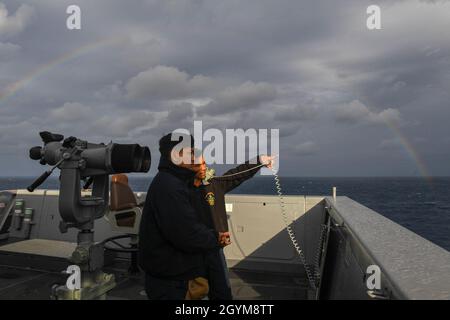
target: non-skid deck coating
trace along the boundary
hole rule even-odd
[[[230,278],[234,299],[266,299],[270,300],[285,299],[306,299],[306,284],[305,280],[292,275],[269,273],[253,272],[241,270],[230,270]],[[51,272],[34,270],[30,269],[5,266],[0,266],[0,300],[43,300],[50,299],[51,287],[57,283],[64,283],[64,280],[67,276],[57,272]],[[113,266],[104,271],[115,273],[117,286],[109,292],[108,299],[141,300],[146,299],[143,285],[144,281],[142,274],[135,276],[131,276],[126,272]]]
[[[64,241],[60,241],[41,239],[31,239],[7,244],[0,247],[0,251],[5,251],[15,253],[19,252],[25,254],[31,254],[43,256],[65,258],[69,258],[74,250],[76,249],[77,244]]]

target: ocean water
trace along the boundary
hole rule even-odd
[[[337,186],[337,195],[345,195],[370,208],[440,246],[450,251],[450,177],[434,178],[430,183],[421,178],[325,178],[281,177],[281,182],[284,194],[290,195],[331,195],[332,186]],[[238,194],[276,194],[273,177],[256,177],[247,181],[231,192]],[[0,178],[0,190],[26,188],[34,179],[33,177],[27,178]],[[152,178],[138,178],[130,176],[130,184],[134,191],[147,191]],[[58,180],[53,178],[44,183],[40,188],[58,189]]]

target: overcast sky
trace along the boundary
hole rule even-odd
[[[28,148],[40,144],[39,131],[47,130],[75,136],[94,142],[136,142],[150,147],[154,156],[151,174],[155,173],[156,163],[159,157],[157,145],[159,137],[177,128],[191,128],[194,120],[202,120],[204,127],[280,129],[280,171],[283,175],[302,176],[385,176],[450,175],[450,1],[437,1],[285,0],[172,0],[85,0],[48,0],[30,1],[0,0],[0,176],[38,175],[44,168],[28,158]],[[382,30],[368,30],[366,9],[371,3],[381,6]],[[71,3],[81,7],[81,30],[68,30],[66,9]]]

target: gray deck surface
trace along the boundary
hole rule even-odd
[[[306,284],[305,280],[292,275],[270,273],[252,272],[241,270],[230,270],[230,278],[233,294],[235,299],[266,299],[270,300],[285,299],[306,299]],[[40,300],[49,299],[49,295],[53,284],[64,282],[65,276],[57,272],[50,272],[21,268],[5,266],[0,266],[0,300]],[[117,285],[108,295],[108,299],[122,299],[139,300],[146,299],[144,291],[142,275],[131,277],[120,267],[114,266],[104,271],[115,273]]]

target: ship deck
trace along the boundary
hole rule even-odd
[[[316,297],[308,288],[301,262],[286,231],[286,227],[279,212],[279,200],[276,196],[260,195],[227,195],[226,200],[230,205],[229,222],[233,245],[223,248],[227,260],[234,299],[254,300],[263,299],[273,300],[330,299],[450,299],[450,256],[449,252],[355,201],[346,197],[302,196],[286,196],[284,202],[292,221],[291,225],[303,250],[306,262],[311,267],[318,267],[320,271],[320,294]],[[19,228],[9,220],[12,210],[3,210],[4,227],[0,231],[0,299],[50,299],[52,285],[65,283],[67,275],[61,272],[67,268],[68,260],[76,246],[78,230],[72,229],[63,234],[59,231],[58,192],[54,190],[42,190],[32,194],[19,189],[14,195],[34,211],[32,228]],[[103,271],[115,274],[117,286],[108,293],[108,299],[146,299],[143,274],[130,275],[128,269],[130,262],[128,255],[112,254],[110,250],[105,250]],[[94,241],[99,242],[119,234],[137,234],[136,230],[123,230],[115,225],[111,216],[96,220]],[[372,275],[378,278],[380,288],[376,290],[369,288],[366,280]],[[4,198],[13,208],[11,193],[4,193]],[[141,200],[146,194],[139,194]]]
[[[307,283],[297,275],[282,273],[249,271],[232,268],[230,271],[230,278],[232,289],[234,299],[244,300],[248,299],[255,300],[263,299],[270,300],[288,299],[289,300],[306,299],[307,295]],[[47,271],[15,266],[0,266],[0,300],[43,300],[50,299],[50,294],[52,285],[58,283],[63,283],[67,275],[54,271]],[[112,273],[116,276],[116,287],[109,292],[107,299],[120,300],[145,300],[144,281],[142,274],[134,275],[129,275],[127,271],[127,262],[117,262],[105,269],[105,272]]]

